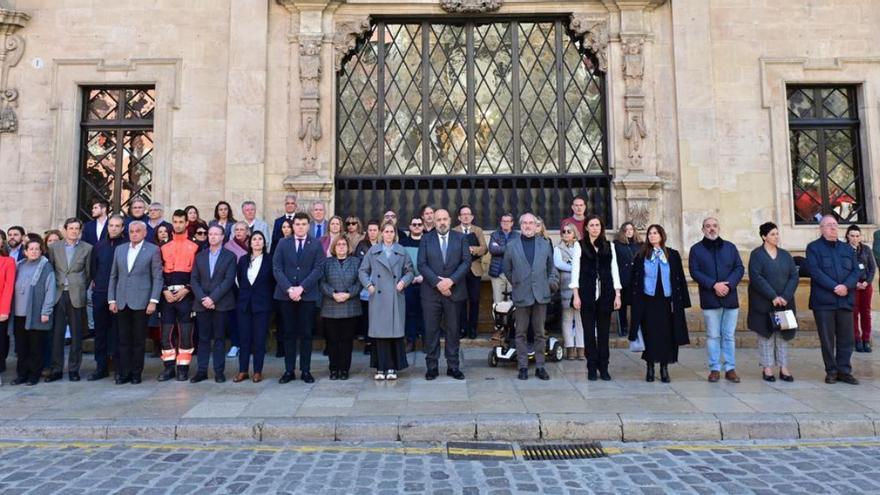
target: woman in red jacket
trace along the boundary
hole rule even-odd
[[[8,333],[8,324],[10,317],[12,296],[14,291],[15,281],[15,270],[16,262],[9,256],[8,249],[4,241],[0,245],[0,373],[6,372],[6,359],[8,355],[10,341]]]

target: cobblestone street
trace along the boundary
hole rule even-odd
[[[454,461],[447,458],[444,444],[365,443],[361,444],[282,444],[272,445],[153,443],[0,443],[0,493],[7,495],[65,493],[122,494],[147,493],[291,493],[319,494],[482,493],[632,493],[659,494],[670,493],[817,494],[821,493],[860,494],[880,493],[880,442],[855,440],[815,443],[811,442],[655,444],[606,444],[608,458],[564,461],[499,461]]]

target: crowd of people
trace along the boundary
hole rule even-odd
[[[127,215],[110,214],[107,202],[93,201],[89,223],[69,217],[61,229],[39,234],[14,225],[0,235],[0,372],[5,371],[13,331],[17,363],[12,385],[59,381],[64,376],[66,342],[70,343],[65,366],[69,381],[80,381],[83,339],[93,330],[96,369],[86,377],[89,382],[109,378],[112,367],[116,384],[142,383],[147,339],[152,339],[164,367],[157,380],[205,381],[211,366],[215,382],[225,382],[226,357],[238,357],[239,366],[232,382],[261,381],[271,321],[275,315],[278,356],[285,358],[281,384],[298,379],[311,384],[313,335],[323,333],[331,380],[349,379],[354,339],[361,335],[377,380],[397,380],[421,337],[429,381],[439,377],[441,336],[447,375],[462,381],[459,340],[477,337],[481,279],[489,276],[494,304],[510,299],[515,307],[515,340],[519,380],[529,379],[529,350],[534,348],[535,377],[550,380],[543,356],[548,305],[556,292],[561,299],[564,359],[586,361],[587,380],[609,380],[611,316],[617,314],[619,335],[627,337],[646,363],[646,381],[653,383],[658,363],[661,382],[670,382],[669,365],[678,361],[679,346],[690,344],[685,311],[691,304],[682,256],[668,245],[664,227],[650,224],[643,243],[633,223],[624,222],[610,242],[601,216],[587,214],[583,197],[573,198],[571,215],[560,222],[560,240],[554,245],[541,218],[530,213],[501,215],[497,228],[487,238],[467,204],[451,210],[424,205],[403,223],[393,210],[365,224],[356,216],[327,218],[325,204],[312,202],[308,213],[299,211],[296,194],[285,197],[284,212],[271,226],[258,217],[254,201],[241,203],[242,220],[235,220],[231,204],[219,201],[210,220],[202,219],[195,205],[173,211],[168,222],[162,205],[133,198]],[[871,297],[880,241],[875,233],[873,252],[863,243],[859,227],[851,224],[840,242],[836,217],[826,214],[819,223],[821,236],[806,247],[805,263],[799,267],[790,253],[780,247],[779,229],[769,221],[758,228],[761,244],[749,255],[747,327],[757,334],[763,380],[793,381],[787,350],[797,331],[795,295],[800,275],[810,276],[810,304],[818,329],[827,382],[859,383],[852,373],[851,352],[871,352]],[[746,270],[736,246],[721,238],[718,219],[710,217],[702,221],[703,238],[690,248],[687,269],[697,286],[706,332],[708,382],[741,382],[736,367],[735,332],[739,315],[738,289]]]

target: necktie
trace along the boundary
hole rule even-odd
[[[442,256],[444,263],[446,262],[447,246],[447,239],[445,235],[440,236],[441,242],[441,250]]]
[[[317,225],[316,226],[316,237],[319,238],[322,236],[322,226],[323,225],[319,224]]]
[[[298,239],[297,242],[297,254],[300,254],[302,250],[303,245],[303,241],[302,239]]]

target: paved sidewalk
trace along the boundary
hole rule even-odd
[[[63,381],[31,387],[7,385],[13,374],[7,371],[0,392],[0,439],[45,438],[105,439],[119,438],[270,441],[275,440],[375,440],[440,441],[451,439],[551,440],[564,438],[635,441],[666,440],[776,439],[875,436],[880,432],[880,354],[854,354],[855,375],[863,381],[858,387],[844,384],[825,385],[819,349],[794,349],[791,354],[794,383],[761,381],[756,349],[738,351],[738,370],[744,382],[707,384],[703,349],[681,349],[681,363],[671,367],[672,384],[644,383],[644,365],[637,355],[624,350],[612,350],[611,382],[587,382],[584,362],[547,363],[552,380],[544,383],[531,375],[528,381],[518,381],[514,364],[491,368],[486,364],[487,349],[473,348],[465,350],[465,382],[442,376],[432,383],[424,380],[424,353],[408,355],[417,364],[402,372],[398,382],[374,382],[365,356],[357,354],[349,382],[328,380],[325,357],[316,352],[312,361],[317,382],[309,386],[298,380],[285,385],[277,384],[283,360],[268,357],[263,384],[230,382],[238,360],[227,359],[227,383],[217,384],[211,380],[195,385],[177,382],[158,383],[159,360],[149,359],[144,384],[117,386],[107,379],[95,383]]]

